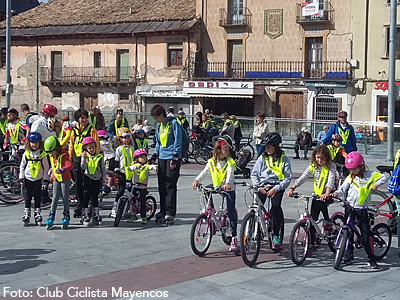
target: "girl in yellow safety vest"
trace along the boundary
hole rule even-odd
[[[137,149],[134,153],[134,160],[132,165],[128,167],[129,171],[133,172],[133,194],[135,195],[139,192],[140,206],[140,214],[142,219],[141,224],[147,224],[146,211],[146,200],[148,180],[150,170],[158,171],[158,167],[155,165],[149,165],[147,161],[147,152],[143,149]],[[133,211],[130,219],[133,221],[137,219],[136,215],[136,211]]]
[[[134,173],[127,168],[133,163],[133,155],[134,151],[133,142],[130,130],[126,127],[118,128],[118,138],[115,142],[116,146],[117,146],[115,156],[115,172],[120,173],[118,180],[118,189],[116,197],[112,209],[111,216],[115,218],[115,210],[117,206],[117,202],[120,197],[124,194],[126,186],[126,181],[132,181],[133,174]]]
[[[82,215],[81,222],[84,226],[89,226],[90,222],[89,205],[90,200],[92,203],[94,214],[92,214],[93,218],[93,225],[97,226],[101,225],[102,218],[99,213],[98,198],[99,192],[103,181],[105,182],[107,178],[106,175],[106,171],[104,159],[102,154],[97,153],[95,140],[91,137],[85,137],[82,142],[82,151],[81,167],[84,173],[83,174],[84,197],[81,204],[84,211]]]
[[[294,190],[298,187],[305,183],[309,175],[313,175],[314,187],[314,193],[320,196],[318,200],[314,199],[312,202],[311,211],[312,218],[317,221],[319,217],[320,212],[322,212],[324,219],[323,227],[325,231],[331,230],[331,224],[328,212],[328,203],[325,202],[334,188],[335,184],[336,165],[332,161],[330,152],[326,146],[321,145],[316,147],[312,153],[310,164],[299,178],[295,182],[286,194],[288,197],[292,196]],[[311,244],[310,251],[316,250],[314,238],[315,234],[315,229],[312,225],[310,229],[311,239]]]
[[[279,145],[282,141],[282,138],[280,134],[276,132],[272,132],[265,136],[265,150],[261,156],[257,160],[253,168],[251,175],[253,185],[258,186],[264,186],[269,185],[274,187],[268,190],[264,187],[259,188],[258,196],[264,204],[266,200],[266,197],[270,197],[272,206],[270,211],[273,218],[273,235],[272,246],[274,250],[278,250],[282,247],[284,215],[281,204],[284,191],[290,183],[292,174],[291,165],[288,158],[281,149]]]
[[[370,230],[368,213],[367,208],[370,204],[371,200],[371,191],[376,189],[381,185],[387,183],[390,175],[366,170],[366,168],[363,157],[359,152],[353,151],[348,154],[345,161],[346,168],[350,171],[350,174],[334,194],[332,195],[336,197],[344,197],[347,195],[346,200],[351,207],[355,208],[352,212],[352,216],[358,223],[361,232],[364,249],[368,256],[369,259],[368,266],[375,269],[379,267],[378,266],[374,258],[372,251],[372,235]],[[354,262],[353,249],[353,243],[349,243],[348,250],[345,255],[344,262],[347,264]],[[346,220],[351,210],[350,209],[346,209]]]
[[[27,140],[25,143],[25,152],[22,158],[20,169],[19,180],[22,186],[22,192],[25,203],[25,206],[23,220],[23,225],[28,226],[30,222],[31,212],[31,202],[33,196],[35,204],[34,217],[35,223],[40,226],[42,221],[40,204],[41,200],[41,189],[42,185],[48,185],[49,181],[49,163],[46,152],[44,150],[44,145],[41,134],[36,132],[31,132],[28,136]]]
[[[220,187],[228,192],[227,205],[228,213],[232,235],[232,239],[229,251],[235,252],[235,254],[239,254],[237,240],[237,211],[235,207],[235,202],[236,198],[234,174],[235,168],[235,161],[230,156],[230,148],[234,149],[230,138],[219,137],[214,146],[213,157],[209,159],[207,164],[200,174],[195,179],[192,184],[192,188],[195,190],[199,182],[200,182],[209,176],[206,175],[211,174],[212,185]]]
[[[69,192],[70,186],[72,165],[69,154],[65,148],[62,148],[57,138],[53,136],[49,136],[44,143],[44,150],[50,155],[50,159],[52,170],[53,192],[53,196],[48,219],[46,221],[46,225],[47,229],[51,229],[53,227],[57,205],[61,196],[64,208],[63,215],[64,216],[61,222],[61,226],[64,230],[68,227],[70,219],[69,204]]]

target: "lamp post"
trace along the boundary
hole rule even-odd
[[[11,37],[11,0],[7,0],[6,5],[6,103],[6,107],[10,108],[10,96],[12,91],[10,69]]]

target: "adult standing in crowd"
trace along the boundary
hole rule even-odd
[[[184,113],[183,109],[180,109],[178,112],[178,117],[176,118],[177,122],[181,125],[186,132],[188,132],[190,126],[189,123],[186,118],[185,111]]]
[[[256,124],[254,128],[253,135],[254,140],[255,138],[255,143],[257,151],[257,159],[265,150],[265,146],[264,141],[266,136],[269,132],[268,126],[266,122],[264,124],[265,114],[260,112],[256,114]]]
[[[233,122],[234,126],[234,138],[236,150],[238,150],[240,146],[240,139],[243,137],[242,132],[242,125],[238,120],[236,117],[236,115],[231,115],[230,118]]]
[[[304,155],[301,159],[308,159],[307,155],[308,151],[312,146],[312,139],[311,135],[306,127],[301,127],[301,131],[298,135],[294,146],[294,150],[296,154],[297,155],[293,158],[296,159],[300,159],[299,153],[299,150],[304,150]]]
[[[341,146],[345,149],[346,153],[351,153],[349,152],[357,151],[356,138],[355,134],[354,129],[347,121],[348,115],[346,111],[340,111],[338,114],[338,122],[331,125],[325,137],[322,141],[322,144],[328,145],[331,143],[331,139],[333,134],[339,134],[342,138]]]
[[[81,167],[82,144],[83,138],[91,136],[95,140],[96,148],[97,153],[100,153],[99,140],[98,136],[97,131],[93,125],[89,121],[89,114],[85,109],[81,108],[74,112],[74,118],[77,123],[75,127],[72,130],[70,139],[69,152],[69,156],[72,161],[75,178],[75,182],[77,199],[77,204],[74,215],[76,217],[80,217],[82,212],[81,209],[81,202],[84,196],[83,179],[83,171]]]
[[[26,119],[25,118],[26,127],[27,125],[26,132],[26,136],[28,136],[30,132],[30,129],[34,121],[38,119],[39,117],[39,115],[35,112],[31,112],[30,109],[29,105],[27,103],[23,103],[21,106],[21,110]]]
[[[91,112],[88,113],[90,123],[94,126],[96,130],[105,130],[105,121],[104,117],[101,112],[98,106],[96,106],[91,109]]]
[[[221,118],[224,124],[220,133],[212,138],[212,144],[214,145],[218,139],[219,138],[225,136],[223,135],[228,135],[234,143],[234,136],[235,130],[234,123],[230,118],[229,120],[229,116],[227,112],[224,112],[221,116]]]
[[[36,120],[35,120],[31,126],[31,132],[36,132],[41,134],[43,142],[44,141],[48,138],[48,137],[53,136],[57,138],[57,134],[55,130],[55,125],[56,123],[55,116],[58,112],[57,108],[54,105],[50,104],[45,104],[40,112],[41,116]]]
[[[155,104],[151,110],[151,115],[158,124],[157,125],[155,136],[156,136],[156,144],[153,156],[150,160],[152,164],[158,157],[158,181],[160,200],[160,212],[156,214],[156,218],[160,220],[163,218],[167,221],[172,223],[176,214],[177,208],[177,184],[180,174],[182,143],[182,130],[178,127],[180,126],[174,117],[168,117],[164,108],[159,104]]]
[[[118,129],[124,127],[125,127],[129,129],[129,125],[127,120],[123,115],[123,109],[118,109],[116,113],[116,117],[108,124],[107,129],[107,133],[110,139],[113,140],[117,138]]]
[[[326,134],[329,129],[329,125],[325,125],[323,128],[323,130],[318,133],[317,138],[317,146],[321,144],[322,140],[325,138]]]

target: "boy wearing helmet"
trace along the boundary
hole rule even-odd
[[[57,137],[55,130],[54,132],[54,126],[56,122],[55,120],[55,116],[58,112],[57,108],[54,105],[50,104],[44,104],[44,105],[40,113],[42,117],[40,117],[34,121],[31,127],[31,132],[37,132],[41,134],[43,139],[44,140],[51,136]]]
[[[148,220],[147,221],[146,214],[146,202],[147,188],[149,175],[149,171],[154,170],[156,173],[158,169],[156,165],[150,165],[147,161],[147,152],[143,149],[137,149],[134,153],[134,160],[132,164],[128,167],[129,171],[133,172],[133,176],[132,180],[133,184],[133,194],[139,193],[141,222],[142,224],[146,224]],[[133,219],[137,219],[136,214],[136,210],[132,213],[134,214]]]
[[[371,245],[372,235],[370,230],[368,210],[367,209],[371,201],[371,191],[378,189],[379,186],[388,182],[389,175],[367,170],[362,155],[358,152],[354,151],[349,153],[346,158],[345,161],[346,168],[351,172],[343,183],[333,195],[335,197],[346,197],[346,201],[349,206],[357,209],[351,210],[346,206],[346,220],[351,211],[352,217],[356,220],[361,231],[363,245],[369,259],[368,266],[371,268],[375,269],[379,268],[372,252],[373,246]],[[354,263],[353,248],[353,242],[349,244],[347,253],[345,254],[344,263],[349,264]]]
[[[331,125],[325,137],[322,141],[321,144],[329,145],[333,134],[338,134],[342,137],[341,146],[343,146],[346,152],[349,153],[353,151],[357,151],[356,138],[355,134],[354,129],[347,121],[347,117],[348,115],[346,111],[340,111],[338,114],[338,119],[339,119],[337,123]]]
[[[134,141],[134,148],[135,150],[140,149],[144,149],[148,154],[148,143],[146,138],[145,137],[145,133],[143,129],[141,127],[136,133],[136,137]]]
[[[289,185],[291,181],[292,171],[290,161],[281,149],[279,145],[282,141],[282,138],[280,134],[276,132],[267,133],[265,140],[265,150],[261,156],[257,159],[250,177],[254,186],[272,186],[272,188],[265,187],[259,188],[258,196],[264,204],[266,200],[266,197],[270,197],[272,205],[271,212],[273,219],[273,237],[272,246],[274,250],[278,250],[282,248],[283,230],[283,224],[284,220],[283,211],[281,205],[283,195],[285,190]]]
[[[82,207],[84,210],[84,214],[82,215],[81,224],[87,227],[90,223],[89,204],[91,200],[94,210],[93,221],[94,226],[100,226],[102,219],[99,213],[98,199],[99,191],[102,186],[102,182],[106,180],[106,170],[103,155],[98,153],[96,150],[96,141],[90,136],[83,138],[82,144],[81,169],[83,170],[83,174],[84,197],[82,203]]]
[[[25,152],[22,158],[20,168],[19,181],[22,186],[22,192],[25,203],[24,215],[22,220],[24,226],[28,226],[30,222],[31,212],[31,204],[32,196],[34,199],[34,204],[35,208],[34,213],[34,218],[36,225],[40,226],[42,221],[40,204],[41,202],[41,192],[42,184],[46,186],[49,182],[49,162],[46,156],[47,155],[44,149],[44,144],[41,135],[36,132],[31,132],[28,137],[25,143]]]
[[[16,145],[25,142],[25,131],[18,117],[18,111],[14,108],[9,108],[7,116],[8,122],[3,145],[3,149],[5,149],[8,143],[10,143]]]

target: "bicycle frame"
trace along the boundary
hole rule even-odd
[[[380,212],[379,209],[381,207],[387,203],[387,202],[392,200],[394,196],[392,195],[391,195],[388,197],[383,201],[377,205],[376,204],[375,209],[377,209],[377,213],[382,216],[387,217],[390,219],[391,219],[393,215],[388,213]]]
[[[220,225],[223,223],[220,218],[217,218],[217,216],[221,216],[225,213],[224,206],[225,198],[227,197],[227,193],[223,190],[219,191],[215,190],[207,190],[204,186],[200,185],[198,188],[203,194],[204,199],[206,199],[206,203],[203,207],[200,214],[208,216],[207,217],[207,218],[212,220],[216,226],[216,230],[221,230],[222,226]],[[212,192],[216,192],[221,195],[222,198],[218,213],[215,209],[212,208]],[[209,229],[210,223],[210,221],[207,225],[207,230]],[[213,234],[214,236],[214,231]]]
[[[355,221],[351,216],[352,212],[357,209],[351,208],[351,210],[346,221],[346,225],[345,223],[340,229],[335,242],[335,246],[338,247],[338,245],[339,239],[343,230],[346,229],[349,231],[349,235],[347,240],[346,243],[346,247],[345,249],[347,252],[351,237],[354,232],[356,236],[359,241],[361,241],[361,235],[356,227],[356,225]]]

